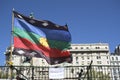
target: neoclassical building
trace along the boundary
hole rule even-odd
[[[93,61],[92,65],[110,65],[110,54],[109,45],[106,43],[92,43],[88,44],[72,44],[71,47],[70,51],[73,56],[73,65],[79,66],[82,65],[89,65],[91,61]]]

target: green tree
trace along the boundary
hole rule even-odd
[[[0,71],[0,79],[6,79],[11,75],[9,74],[8,76],[8,73],[3,73],[5,72]],[[16,74],[14,73],[12,74],[13,78],[14,78]]]
[[[110,80],[110,76],[109,73],[104,73],[101,71],[90,70],[87,72],[83,74],[87,76],[84,76],[85,79],[83,80]]]

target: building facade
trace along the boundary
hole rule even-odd
[[[120,80],[120,66],[119,68],[120,64],[120,55],[117,55],[115,54],[110,56],[110,62],[112,67],[111,71],[112,69],[112,74],[113,80]]]
[[[73,56],[73,65],[80,66],[81,65],[85,65],[85,66],[89,65],[92,60],[92,65],[110,65],[110,58],[109,60],[110,56],[109,45],[106,43],[92,43],[94,44],[90,43],[92,44],[72,44],[72,49],[70,49],[70,51]]]

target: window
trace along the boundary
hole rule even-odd
[[[100,59],[101,59],[101,56],[98,56],[95,58]]]
[[[109,61],[107,61],[107,64],[109,64]]]
[[[97,61],[97,64],[101,64],[102,62],[101,61]]]
[[[108,59],[108,55],[106,58]]]
[[[80,48],[83,49],[83,47]]]
[[[72,67],[71,72],[72,73],[74,73],[74,69]]]
[[[116,57],[116,60],[118,60],[118,57]]]
[[[90,59],[89,55],[88,57],[87,55],[87,59]]]
[[[100,47],[96,47],[96,49],[100,49]]]
[[[84,60],[84,56],[80,57],[83,59],[81,60]]]
[[[75,49],[78,49],[78,47],[75,47]]]
[[[112,60],[114,60],[114,57],[112,57]]]
[[[86,49],[89,49],[89,47],[86,47]]]
[[[76,57],[76,62],[78,62],[78,57]]]
[[[84,61],[82,61],[82,65],[84,65]]]
[[[88,60],[87,64],[89,65],[90,63]]]
[[[76,64],[79,64],[78,60],[77,62],[76,60]]]

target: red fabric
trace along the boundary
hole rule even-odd
[[[65,57],[70,56],[70,52],[68,51],[62,51],[54,48],[50,48],[42,46],[41,44],[37,44],[33,43],[26,39],[17,37],[14,37],[14,48],[18,48],[30,50],[37,51],[35,50],[40,51],[46,56],[49,57],[57,58],[58,57]]]

